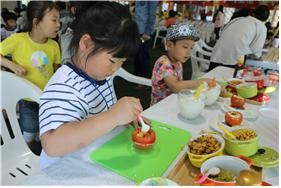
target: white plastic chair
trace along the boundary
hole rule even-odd
[[[194,52],[196,52],[200,54],[198,55],[202,58],[204,58],[204,56],[207,56],[208,58],[212,56],[210,55],[213,54],[209,51],[204,50],[202,47],[203,47],[202,42],[197,42],[194,44],[193,51]]]
[[[213,47],[208,46],[201,38],[197,43],[202,49],[204,48],[209,51],[212,52],[213,51]]]
[[[147,86],[152,87],[152,83],[151,79],[146,78],[134,75],[128,72],[123,68],[122,67],[112,75],[111,79],[112,85],[114,85],[113,82],[114,78],[119,76],[120,77],[128,81],[129,82],[135,83],[138,84]],[[115,100],[117,100],[117,99],[114,88],[113,86]]]
[[[18,185],[22,182],[29,176],[35,174],[39,172],[39,157],[32,153],[32,152],[27,145],[23,137],[18,121],[16,111],[16,105],[19,100],[25,98],[29,98],[39,103],[39,100],[42,93],[40,89],[30,82],[9,72],[1,71],[1,79],[0,85],[2,89],[1,110],[1,137],[2,167],[2,176],[1,174],[2,181],[2,185]],[[8,119],[10,126],[10,132],[5,120]],[[3,110],[5,110],[7,115],[3,116]]]
[[[199,71],[203,72],[207,70],[209,67],[211,55],[211,52],[210,52],[203,50],[203,48],[197,43],[195,43],[195,44],[192,51],[192,55],[197,58],[197,62]]]
[[[209,65],[209,63],[210,61],[205,59],[199,58],[201,57],[195,57],[197,56],[192,54],[191,56],[192,70],[192,79],[195,79],[200,77],[204,75],[205,74],[206,74],[205,72],[201,70],[200,65],[204,64]]]
[[[164,43],[165,50],[167,50],[166,42],[166,38],[165,36],[161,36],[159,33],[161,32],[159,31],[167,31],[167,28],[163,26],[158,26],[160,27],[156,27],[156,33],[155,35],[153,44],[153,48],[155,48],[156,44],[158,38],[161,39],[162,43]]]

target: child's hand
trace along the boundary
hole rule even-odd
[[[119,100],[118,100],[116,104],[112,106],[113,107],[109,110],[113,117],[116,121],[117,125],[123,125],[131,122],[136,119],[137,119],[137,116],[141,113],[143,109],[142,107],[139,99],[132,97],[124,97]]]
[[[12,63],[10,68],[16,75],[21,76],[25,76],[27,73],[26,69],[24,68],[20,65],[18,65],[14,63]]]
[[[134,119],[132,123],[135,129],[139,128],[139,121],[140,120],[136,119],[135,120]],[[144,122],[151,127],[151,121],[148,119],[144,117],[142,117]]]

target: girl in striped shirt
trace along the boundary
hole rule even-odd
[[[116,126],[126,124],[136,120],[142,109],[139,99],[131,97],[123,97],[115,103],[114,98],[112,83],[109,78],[113,73],[119,69],[129,56],[132,56],[138,48],[138,32],[137,25],[130,19],[130,15],[125,6],[115,2],[98,2],[93,5],[85,7],[85,9],[76,15],[76,19],[73,24],[73,36],[69,48],[72,54],[71,60],[62,66],[52,77],[45,88],[40,101],[39,119],[40,129],[40,136],[43,149],[40,158],[41,168],[44,168],[56,161],[62,156],[79,150],[88,145],[101,136],[112,130]]]

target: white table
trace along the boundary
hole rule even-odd
[[[199,117],[194,120],[187,120],[182,118],[179,114],[179,110],[177,102],[177,94],[173,94],[143,112],[144,116],[150,119],[154,119],[158,121],[172,125],[184,129],[188,131],[194,135],[199,134],[201,130],[212,130],[209,123],[214,120],[212,119],[222,113],[218,105],[213,105],[209,107],[205,107],[203,111]],[[253,126],[260,136],[259,140],[260,146],[265,146],[273,148],[279,152],[279,129],[278,125],[279,117],[278,119],[279,109],[279,99],[278,92],[271,94],[272,99],[271,99],[270,103],[264,105],[260,107],[259,106],[246,104],[253,108],[260,108],[261,111],[266,111],[270,113],[274,118],[265,117],[261,114],[255,121],[249,121]],[[207,73],[207,74],[202,77],[209,78],[216,77],[217,80],[222,80],[227,79],[232,77],[234,69],[220,66]],[[274,168],[265,171],[265,176],[267,176],[264,180],[273,185],[278,185],[278,168]],[[176,161],[173,163],[165,174],[169,173]],[[273,110],[269,111],[266,110]]]
[[[42,171],[37,175],[30,177],[23,185],[136,185],[133,181],[127,179],[90,161],[89,158],[89,153],[110,139],[124,129],[122,126],[115,129],[106,135],[97,140],[96,142],[81,150],[72,154],[70,154],[64,157],[59,161]],[[179,110],[177,104],[177,95],[173,94],[162,101],[144,111],[143,116],[184,129],[194,134],[198,133],[202,130],[209,130],[210,128],[209,123],[210,119],[221,112],[218,106],[215,105],[204,109],[200,117],[194,120],[185,120],[179,116]],[[254,122],[257,131],[261,134],[260,141],[260,145],[268,146],[278,150],[278,116],[276,119],[272,119],[261,116]],[[231,77],[233,74],[233,68],[218,67],[205,75],[205,77],[211,78],[215,76],[218,80]],[[278,115],[278,93],[275,93],[271,102],[263,107],[275,110]],[[274,185],[278,185],[278,176],[276,168],[273,172],[270,172],[272,177],[268,174],[265,180],[266,181]],[[174,166],[178,160],[186,151],[182,151],[174,162],[169,167],[164,175],[165,177]]]

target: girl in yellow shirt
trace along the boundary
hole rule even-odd
[[[43,90],[46,84],[60,63],[61,60],[60,49],[58,45],[52,38],[56,37],[60,28],[59,17],[59,10],[54,2],[40,1],[31,1],[28,5],[27,10],[28,24],[27,32],[19,33],[15,33],[0,43],[1,66],[8,68],[16,74],[30,81]],[[29,143],[35,138],[39,131],[38,112],[39,107],[37,103],[20,99],[19,106],[20,118],[19,122],[26,141]],[[10,60],[3,56],[11,55],[12,59]]]

